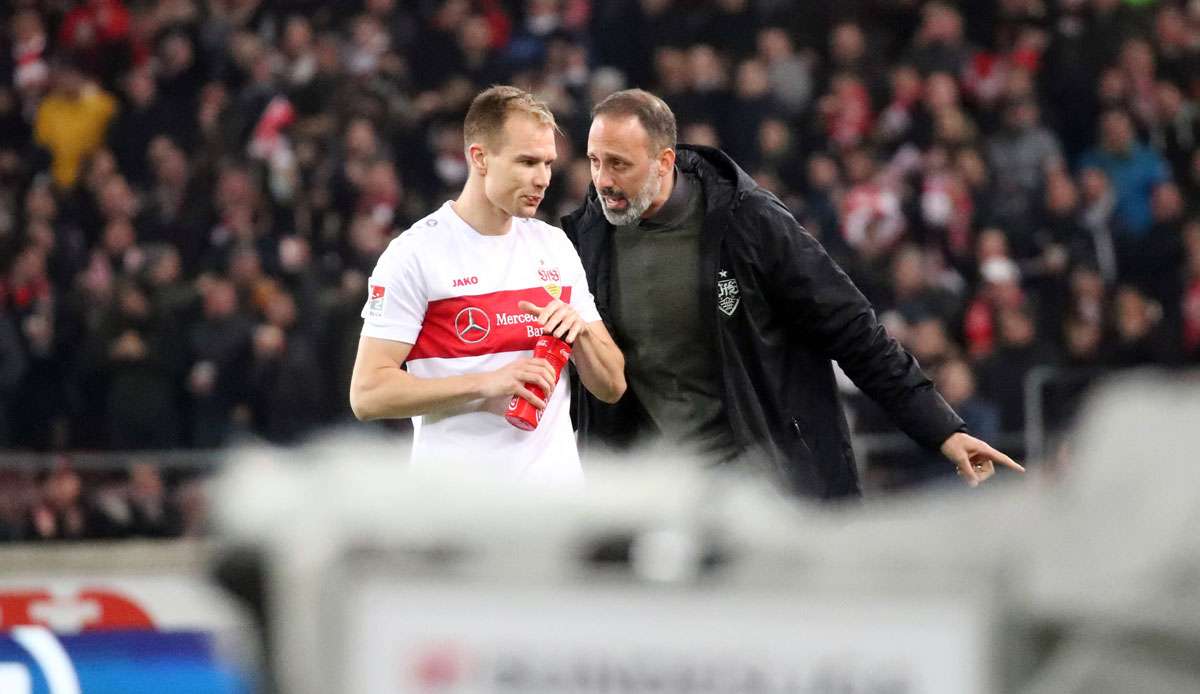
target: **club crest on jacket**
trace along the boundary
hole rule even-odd
[[[718,307],[726,316],[732,316],[737,309],[740,303],[740,299],[739,286],[736,278],[728,277],[729,272],[725,270],[718,271],[717,290]]]

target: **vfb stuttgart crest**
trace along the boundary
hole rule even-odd
[[[721,270],[718,274],[717,289],[718,308],[727,316],[732,316],[740,304],[740,292],[738,283],[736,278],[727,277],[729,273],[725,270]]]

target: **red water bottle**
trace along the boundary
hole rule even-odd
[[[537,340],[532,357],[546,359],[555,370],[554,384],[557,384],[559,376],[570,357],[572,346],[554,336],[544,335]],[[538,409],[529,401],[515,394],[510,400],[505,417],[508,422],[518,429],[529,431],[536,429],[544,412]],[[526,383],[526,388],[538,397],[548,402],[549,398],[539,387]]]

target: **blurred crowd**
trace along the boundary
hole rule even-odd
[[[118,467],[90,470],[79,470],[68,457],[59,455],[44,468],[35,470],[27,466],[0,467],[0,543],[65,540],[193,538],[202,536],[208,532],[208,503],[203,474],[177,466],[166,469],[156,458],[135,458],[123,469]]]
[[[45,451],[216,448],[245,435],[287,445],[350,417],[347,394],[367,276],[389,239],[458,191],[467,176],[460,121],[473,94],[494,82],[531,89],[553,107],[562,128],[556,174],[540,213],[551,222],[581,202],[590,180],[584,149],[591,105],[616,89],[639,85],[663,96],[680,118],[680,141],[721,147],[786,203],[875,303],[888,328],[916,355],[975,432],[985,438],[1025,427],[1025,377],[1039,365],[1062,369],[1046,417],[1065,423],[1082,382],[1116,368],[1200,362],[1200,2],[1161,0],[841,0],[139,0],[12,0],[4,5],[0,54],[0,447]],[[850,394],[857,430],[887,431],[871,407]]]

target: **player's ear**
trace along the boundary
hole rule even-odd
[[[468,148],[467,152],[469,165],[480,175],[486,175],[487,167],[487,152],[484,146],[480,143],[472,143]]]

